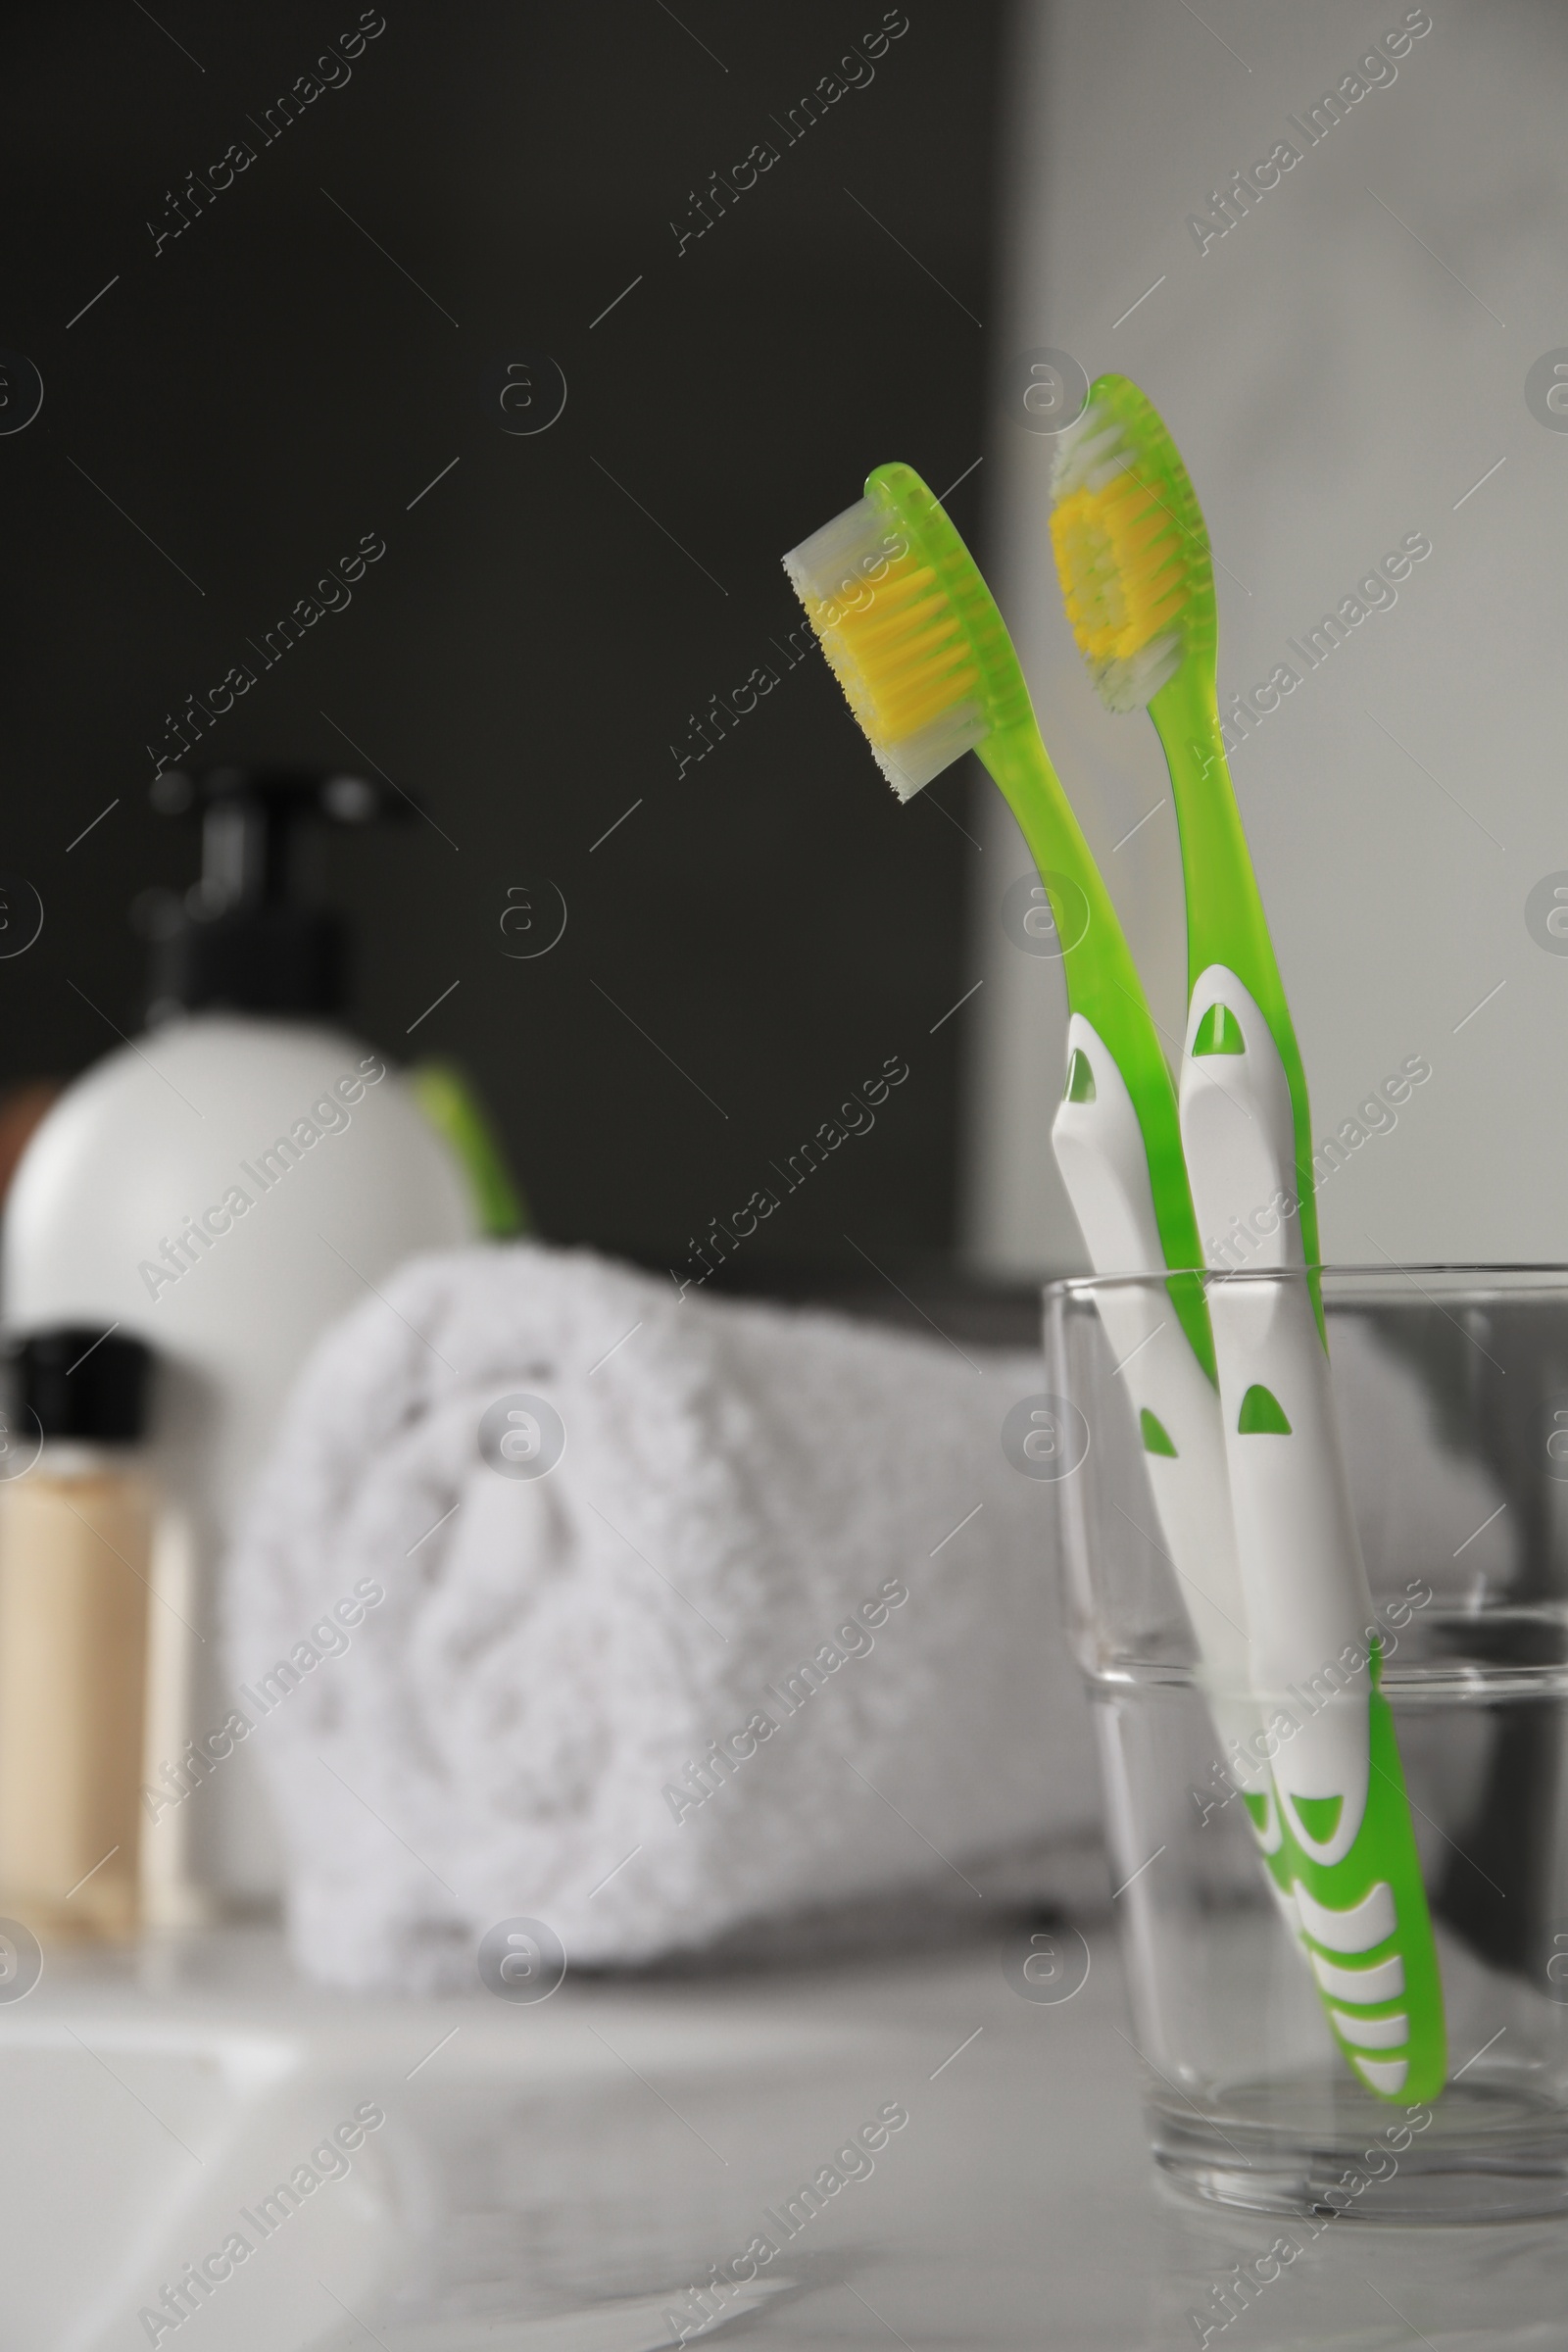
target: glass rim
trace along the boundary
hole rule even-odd
[[[1152,1269],[1141,1272],[1051,1276],[1041,1284],[1041,1296],[1048,1302],[1122,1290],[1141,1289],[1195,1277],[1207,1288],[1241,1284],[1274,1284],[1318,1278],[1330,1283],[1426,1277],[1446,1282],[1462,1276],[1478,1287],[1500,1278],[1527,1278],[1568,1290],[1568,1261],[1406,1261],[1390,1259],[1381,1263],[1322,1261],[1312,1266],[1220,1268],[1204,1266]]]

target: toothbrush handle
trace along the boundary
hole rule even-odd
[[[1142,1437],[1160,1542],[1180,1585],[1225,1766],[1233,1784],[1245,1795],[1266,1861],[1283,1855],[1283,1844],[1266,1805],[1268,1774],[1258,1747],[1259,1714],[1252,1697],[1246,1612],[1236,1556],[1218,1396],[1164,1285],[1152,1278],[1099,1294],[1098,1310]],[[1075,1011],[1068,1028],[1069,1084],[1052,1129],[1054,1152],[1093,1264],[1099,1273],[1144,1272],[1162,1263],[1147,1150],[1134,1102],[1114,1056],[1091,1022]],[[1276,1874],[1276,1882],[1289,1899],[1289,1883]]]
[[[1427,2098],[1443,2085],[1446,2045],[1435,1948],[1390,1709],[1377,1688],[1380,1665],[1369,1587],[1348,1498],[1317,1298],[1301,1246],[1296,1172],[1296,1124],[1287,1071],[1264,1014],[1232,970],[1211,964],[1194,984],[1180,1096],[1183,1139],[1200,1229],[1258,1272],[1260,1280],[1212,1285],[1210,1301],[1240,1572],[1252,1646],[1254,1686],[1273,1740],[1272,1772],[1301,1932],[1335,2035],[1359,2078],[1380,2097]]]
[[[1030,722],[989,735],[978,754],[1008,802],[1048,895],[1058,933],[1070,1011],[1087,1019],[1112,1057],[1134,1104],[1143,1165],[1152,1200],[1152,1243],[1147,1253],[1102,1269],[1145,1272],[1161,1267],[1195,1269],[1202,1263],[1183,1157],[1176,1102],[1165,1054],[1149,1010],[1136,965],[1107,890],[1032,717]],[[1212,1346],[1200,1283],[1196,1278],[1172,1292],[1173,1303],[1200,1362],[1212,1373]]]

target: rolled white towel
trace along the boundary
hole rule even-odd
[[[306,1969],[334,1983],[420,1987],[473,1981],[478,1937],[504,1918],[544,1920],[575,1961],[641,1963],[771,1919],[902,1889],[978,1909],[984,1865],[1043,1843],[1049,1860],[1036,1891],[1080,1885],[1099,1815],[1086,1707],[1062,1631],[1049,1486],[1014,1469],[1000,1445],[1007,1409],[1044,1384],[1041,1359],[906,1337],[821,1313],[701,1298],[589,1254],[519,1244],[419,1259],[325,1336],[300,1380],[228,1569],[230,1665],[281,1817],[294,1950]]]

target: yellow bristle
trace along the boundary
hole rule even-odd
[[[831,665],[873,748],[880,754],[896,754],[898,746],[975,694],[979,681],[976,663],[933,573],[911,551],[889,563],[882,577],[843,603],[808,602],[808,611]]]
[[[1061,501],[1052,514],[1051,530],[1069,621],[1081,651],[1095,666],[1130,660],[1178,621],[1186,593],[1186,572],[1175,523],[1153,493],[1127,468],[1098,488],[1083,485]]]

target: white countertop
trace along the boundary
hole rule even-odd
[[[1426,2231],[1339,2224],[1225,2327],[1215,2292],[1231,2267],[1264,2255],[1278,2227],[1267,2216],[1191,2210],[1157,2187],[1145,2151],[1139,2082],[1111,1932],[1089,1922],[1090,1978],[1067,2002],[1033,2002],[1013,1991],[1020,1939],[825,1967],[626,1982],[571,1976],[547,2002],[361,1998],[300,1984],[273,1935],[226,1931],[132,1953],[54,1959],[28,1999],[0,2009],[0,2320],[5,2352],[129,2352],[153,2339],[142,2302],[241,2230],[257,2239],[248,2259],[158,2342],[237,2352],[382,2345],[386,2352],[650,2352],[701,2318],[687,2291],[764,2234],[778,2250],[701,2330],[794,2346],[1050,2347],[1062,2352],[1209,2344],[1568,2345],[1562,2228]],[[367,2104],[387,2119],[267,2237],[240,2219]],[[808,2216],[788,2202],[887,2107],[908,2118]]]

